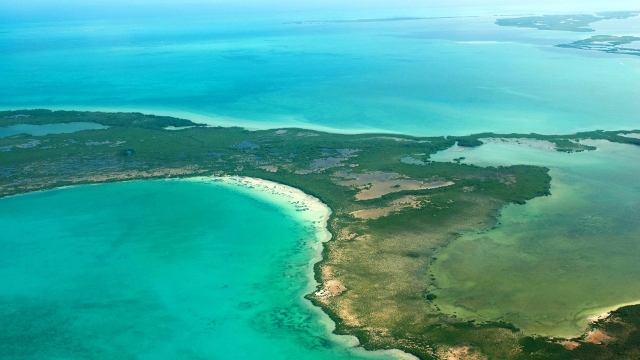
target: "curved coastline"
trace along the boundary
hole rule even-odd
[[[143,181],[176,181],[214,183],[241,193],[246,196],[255,197],[267,202],[294,209],[300,216],[299,220],[309,223],[313,228],[314,237],[312,242],[313,246],[306,273],[308,279],[303,303],[318,316],[319,321],[326,330],[332,341],[338,343],[345,348],[349,348],[364,355],[377,356],[375,355],[387,356],[400,360],[417,360],[417,357],[397,349],[384,349],[368,350],[361,347],[356,336],[335,333],[336,323],[322,308],[313,304],[306,295],[312,293],[321,285],[315,278],[315,265],[323,259],[324,244],[332,238],[327,226],[332,213],[331,209],[325,204],[314,196],[306,194],[302,190],[272,181],[252,177],[238,176],[193,176],[185,177],[146,179],[118,179],[109,181],[54,187],[4,197],[7,198],[19,197],[35,193],[68,189],[84,186],[97,186],[107,183],[125,183]]]
[[[191,177],[162,178],[154,180],[169,181],[187,181],[222,184],[251,196],[258,194],[265,200],[272,203],[281,204],[285,202],[301,213],[301,219],[312,224],[315,233],[313,255],[309,262],[307,275],[308,279],[308,287],[305,291],[305,304],[318,315],[322,316],[320,320],[330,334],[336,337],[332,340],[339,342],[346,347],[360,347],[357,337],[352,335],[344,335],[335,331],[339,326],[340,320],[337,314],[333,314],[321,304],[309,297],[314,291],[319,289],[321,285],[317,278],[316,268],[324,259],[325,243],[331,240],[332,235],[327,226],[332,214],[331,209],[319,199],[296,188],[275,182],[254,177],[238,176],[193,176]],[[608,307],[594,309],[581,317],[586,317],[590,324],[608,318],[613,311],[626,306],[635,305],[640,305],[640,301],[635,301]],[[361,349],[367,353],[388,355],[401,360],[414,360],[419,359],[411,354],[398,349]],[[33,193],[91,185],[99,185],[103,182],[84,184],[70,185],[45,189],[10,196],[6,198],[21,196]],[[147,180],[113,180],[107,182],[116,182],[153,181],[154,179]],[[588,328],[578,336],[588,334]]]
[[[187,181],[219,182],[226,185],[258,191],[266,197],[269,201],[280,202],[284,199],[290,204],[295,206],[298,210],[306,213],[304,218],[313,224],[316,236],[317,245],[314,249],[314,257],[310,259],[308,276],[309,280],[309,286],[306,297],[307,303],[313,309],[321,309],[322,314],[328,316],[323,322],[328,331],[335,333],[337,337],[342,337],[345,345],[359,346],[358,340],[354,335],[342,335],[339,328],[341,322],[338,315],[334,314],[311,296],[314,291],[319,290],[322,284],[318,280],[318,268],[324,259],[325,243],[331,240],[332,235],[327,226],[332,214],[331,209],[319,199],[296,188],[268,180],[253,177],[233,176],[221,176],[219,177],[195,177],[183,179]],[[590,311],[582,317],[588,319],[589,324],[608,318],[612,312],[620,308],[631,305],[639,305],[640,301],[636,301]],[[419,358],[413,355],[397,349],[384,350],[376,349],[366,349],[371,352],[384,352],[399,359],[414,360]],[[574,339],[589,333],[589,327],[580,333],[575,335]]]
[[[226,185],[236,187],[240,189],[245,188],[250,191],[256,190],[273,202],[282,202],[283,198],[292,205],[304,212],[311,210],[307,217],[315,228],[317,245],[314,249],[315,256],[310,260],[308,276],[309,280],[309,292],[319,289],[318,274],[316,270],[325,258],[326,244],[331,238],[331,232],[326,225],[331,217],[331,209],[316,197],[307,194],[298,188],[257,177],[239,176],[206,176],[187,173],[170,175],[171,179],[179,179],[187,181],[206,181],[219,182]],[[328,330],[340,334],[340,318],[328,309],[307,296],[309,306],[318,312],[327,315],[329,319],[325,324]],[[118,182],[137,181],[136,179],[126,178],[105,178],[103,179],[92,179],[94,185],[107,182]],[[384,350],[391,352],[388,354],[400,358],[415,359],[414,356],[398,350]],[[164,179],[165,176],[149,174],[148,180],[155,179]],[[592,316],[595,320],[605,319],[610,313],[609,311],[596,318]],[[358,342],[348,341],[350,346],[359,346]],[[354,339],[357,337],[348,335],[340,337]],[[639,303],[622,304],[614,309],[627,305]],[[596,312],[601,312],[604,308],[599,308]],[[69,187],[77,186],[81,184],[64,186]],[[613,307],[607,307],[610,311]],[[62,187],[52,187],[51,189]]]
[[[303,214],[303,220],[311,223],[314,229],[315,237],[313,256],[309,261],[308,282],[305,298],[309,308],[321,316],[320,320],[328,331],[335,336],[334,340],[340,342],[347,347],[361,347],[356,336],[342,334],[339,330],[340,319],[338,315],[331,312],[311,297],[314,291],[319,290],[322,284],[319,282],[317,269],[324,259],[325,244],[333,238],[332,234],[328,228],[328,223],[333,213],[331,209],[319,199],[294,187],[267,180],[254,177],[238,176],[198,176],[179,179],[183,181],[214,182],[245,191],[249,195],[261,194],[267,201],[281,204],[283,200]],[[640,305],[640,300],[607,307],[586,311],[582,318],[587,318],[589,325],[608,318],[612,312],[626,306],[635,305]],[[401,360],[418,360],[416,356],[398,349],[362,349],[367,352],[385,354]],[[576,334],[575,338],[588,335],[590,331],[588,327],[583,332]]]
[[[283,117],[283,120],[273,121],[258,121],[221,115],[166,109],[153,109],[134,107],[102,107],[80,106],[34,106],[22,106],[16,110],[36,110],[45,109],[55,111],[85,111],[89,112],[128,113],[140,113],[144,115],[164,116],[185,119],[197,124],[206,125],[212,127],[240,127],[251,131],[268,130],[282,128],[297,128],[307,130],[349,135],[370,133],[375,134],[386,134],[407,135],[403,133],[395,131],[376,128],[338,128],[312,124],[296,118],[292,116]],[[15,107],[0,107],[0,111],[16,111]],[[408,135],[410,136],[432,136],[433,134]]]
[[[302,213],[305,221],[309,221],[314,226],[315,239],[312,257],[309,262],[307,275],[309,284],[305,292],[309,295],[321,286],[316,277],[315,266],[323,260],[324,244],[333,238],[327,226],[332,213],[331,209],[319,199],[306,193],[299,189],[271,181],[253,177],[233,176],[221,176],[219,177],[196,177],[183,179],[187,181],[216,182],[235,188],[254,190],[263,195],[268,201],[280,203],[284,200]],[[337,324],[335,319],[322,307],[315,304],[305,296],[305,303],[317,314],[323,316],[319,319],[330,333],[334,333]],[[362,350],[364,351],[389,355],[400,360],[418,360],[415,356],[397,349],[379,350]],[[354,336],[350,335],[332,334],[337,338],[333,339],[339,341],[346,347],[359,347],[359,340]]]
[[[177,110],[158,108],[130,107],[102,107],[79,105],[75,106],[43,105],[22,105],[17,107],[5,106],[0,106],[0,111],[41,110],[45,109],[55,111],[74,111],[120,113],[137,113],[145,115],[162,116],[188,120],[196,124],[212,127],[238,127],[251,131],[269,130],[283,128],[292,128],[346,135],[371,134],[387,134],[417,137],[436,137],[440,136],[466,138],[480,133],[487,134],[521,134],[524,138],[526,133],[544,137],[548,136],[595,132],[600,131],[618,131],[627,132],[640,131],[635,125],[606,127],[601,126],[579,127],[566,130],[552,131],[541,131],[535,132],[525,129],[518,131],[503,129],[470,129],[462,130],[452,129],[448,131],[415,132],[397,131],[373,127],[341,128],[321,125],[310,123],[301,118],[293,116],[284,116],[264,121],[260,121],[223,115],[196,112],[185,110]]]

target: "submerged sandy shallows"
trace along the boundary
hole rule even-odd
[[[295,209],[303,221],[307,221],[314,227],[315,241],[311,242],[312,246],[312,254],[307,271],[308,283],[305,294],[315,291],[320,284],[316,280],[314,274],[314,265],[322,259],[323,243],[331,240],[331,234],[327,229],[327,224],[332,212],[328,206],[318,199],[296,188],[263,179],[237,176],[224,176],[220,177],[198,177],[183,179],[188,181],[211,182],[230,186],[236,189],[246,189],[248,195],[255,196],[257,190],[263,199]],[[318,315],[318,319],[326,328],[332,340],[348,348],[354,348],[359,346],[358,340],[353,336],[332,334],[335,324],[328,315],[309,301],[304,301],[312,311]],[[415,356],[408,354],[396,349],[386,350],[367,351],[361,348],[352,349],[360,355],[371,355],[373,360],[377,355],[388,356],[402,360],[418,360]]]

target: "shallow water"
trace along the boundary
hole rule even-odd
[[[219,358],[248,359],[276,359],[392,358],[350,349],[351,338],[331,336],[327,327],[328,319],[301,297],[309,288],[309,263],[317,241],[308,221],[290,205],[270,202],[248,188],[240,191],[232,186],[188,181],[140,181],[124,183],[74,187],[0,199],[0,358],[186,359]]]
[[[6,127],[0,127],[0,138],[21,134],[26,134],[36,136],[41,136],[51,134],[55,134],[72,133],[85,130],[93,130],[106,129],[107,127],[101,124],[88,122],[74,122],[72,123],[48,124],[42,125],[20,124],[13,125]]]
[[[586,143],[599,147],[597,151],[568,154],[546,148],[547,143],[533,142],[529,145],[495,142],[471,149],[451,149],[432,156],[432,160],[445,161],[465,156],[463,162],[487,166],[518,164],[531,164],[549,167],[552,178],[551,196],[533,199],[522,205],[509,205],[502,210],[498,228],[479,234],[467,234],[439,251],[433,272],[441,288],[436,303],[446,312],[477,320],[505,320],[530,333],[561,336],[575,336],[586,328],[587,318],[625,303],[640,302],[640,267],[640,187],[636,179],[640,171],[640,148],[629,145],[615,144],[604,141],[591,141]]]

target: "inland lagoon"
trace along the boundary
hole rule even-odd
[[[353,349],[355,338],[332,336],[330,319],[302,297],[313,288],[310,262],[317,257],[321,240],[319,230],[326,208],[298,212],[291,198],[270,190],[271,194],[231,182],[160,180],[70,187],[0,199],[0,358],[184,359],[223,358],[246,359],[264,358],[295,359],[394,359],[392,354],[365,353],[362,349]]]
[[[100,124],[85,122],[73,122],[75,123],[52,124],[40,125],[20,124],[4,127],[0,127],[0,138],[12,136],[20,134],[26,134],[36,136],[41,136],[51,134],[55,134],[72,133],[85,130],[90,130],[105,129],[106,127]]]
[[[640,189],[637,182],[640,171],[640,149],[635,146],[610,143],[606,141],[583,141],[586,145],[596,146],[598,150],[575,153],[564,153],[553,150],[548,142],[523,139],[501,140],[497,139],[476,148],[452,148],[431,156],[431,160],[448,161],[465,157],[460,161],[483,166],[495,166],[515,164],[529,164],[549,167],[552,179],[550,196],[530,200],[524,205],[508,205],[501,212],[497,228],[481,233],[466,234],[438,252],[432,271],[439,287],[436,304],[445,312],[476,321],[506,321],[531,334],[570,337],[577,336],[586,329],[588,319],[628,303],[640,303],[640,267],[640,223]]]

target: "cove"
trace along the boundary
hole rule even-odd
[[[439,252],[432,271],[440,287],[436,303],[444,312],[479,321],[504,321],[512,323],[526,333],[567,337],[577,336],[585,329],[589,318],[625,304],[640,302],[640,270],[637,265],[640,261],[640,189],[636,180],[640,169],[640,151],[637,147],[600,141],[583,141],[589,145],[596,146],[598,150],[568,154],[549,149],[549,143],[527,140],[517,142],[496,140],[475,148],[453,148],[432,156],[432,160],[449,161],[464,156],[463,162],[484,166],[528,164],[550,167],[551,196],[536,198],[523,205],[509,205],[502,210],[497,228],[482,233],[464,235]]]
[[[53,358],[132,359],[269,359],[391,359],[392,353],[367,352],[355,347],[355,339],[330,334],[329,318],[302,298],[313,288],[309,278],[310,264],[319,246],[315,227],[305,213],[274,195],[267,196],[255,190],[222,183],[180,180],[127,182],[63,188],[0,199],[0,354],[7,358],[49,359]]]

